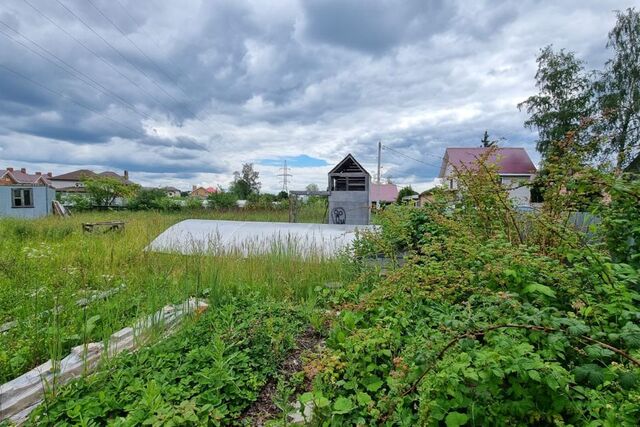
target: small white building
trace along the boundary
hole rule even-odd
[[[30,219],[49,215],[53,213],[53,203],[55,199],[55,190],[47,180],[47,176],[38,172],[35,174],[28,174],[25,168],[18,171],[11,168],[6,169],[0,169],[0,217],[9,217]]]
[[[496,165],[502,184],[509,189],[509,197],[518,205],[529,205],[531,201],[530,187],[526,184],[533,180],[537,171],[535,166],[524,148],[508,148],[462,147],[460,148],[446,148],[439,175],[447,189],[455,190],[459,187],[455,177],[455,169],[464,169],[473,170],[478,168],[477,160],[487,153],[487,150],[492,150],[488,157],[487,162]]]
[[[181,196],[181,191],[178,189],[174,187],[163,187],[162,190],[166,193],[167,197],[174,198],[180,198]]]

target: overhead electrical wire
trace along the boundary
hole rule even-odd
[[[190,97],[180,85],[178,80],[168,72],[152,58],[145,53],[132,38],[127,35],[104,11],[95,4],[93,0],[87,0],[90,5],[107,21],[135,48],[138,52],[144,56],[147,61],[151,64],[162,74],[168,79],[188,98]],[[196,116],[198,115],[187,107],[182,107],[197,120],[204,124],[206,124]],[[175,102],[179,103],[179,101],[167,93]],[[120,4],[121,8],[122,4]]]
[[[147,136],[143,132],[119,121],[93,108],[75,100],[71,97],[62,92],[56,90],[46,86],[41,83],[26,76],[22,73],[13,69],[12,68],[0,63],[0,67],[32,84],[53,94],[67,99],[74,104],[103,117],[110,121],[123,127],[133,132],[142,136]]]
[[[126,80],[139,89],[147,96],[154,100],[158,106],[163,107],[163,103],[151,93],[146,90],[110,62],[96,52],[72,34],[37,7],[28,0],[23,0],[25,3],[42,16],[57,28],[64,33],[82,47],[104,63]]]
[[[383,144],[382,148],[386,150],[391,151],[399,155],[411,160],[424,164],[428,166],[439,168],[441,167],[441,165],[437,165],[433,163],[427,162],[424,161],[405,154],[397,150],[387,146]]]
[[[101,35],[90,25],[60,0],[54,0],[70,14],[76,18],[79,22],[99,38],[120,57],[134,68],[146,78],[168,97],[179,105],[183,103],[177,99],[170,93],[152,77],[137,65],[130,60],[123,54],[112,44]],[[193,111],[183,106],[184,109],[197,120],[203,123]],[[92,4],[92,6],[96,6]]]
[[[47,49],[43,47],[38,43],[27,37],[4,22],[0,20],[0,25],[4,26],[31,43],[54,58],[64,66],[57,63],[51,59],[12,36],[0,28],[0,33],[17,44],[25,48],[31,52],[37,55],[84,83],[96,90],[112,97],[132,111],[142,117],[150,120],[154,120],[154,118],[143,112],[138,111],[135,106],[126,100],[104,86],[83,72],[79,70]]]
[[[158,49],[162,50],[164,48],[158,43],[157,39],[144,30],[143,25],[129,13],[128,8],[123,4],[121,0],[115,0],[125,14],[136,27],[138,31],[142,33],[145,37],[153,42]],[[192,78],[189,73],[185,72],[178,62],[172,65],[180,72],[180,75],[187,77],[192,83],[196,83]]]

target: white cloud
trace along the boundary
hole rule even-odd
[[[486,128],[495,137],[507,137],[506,144],[532,147],[533,135],[521,127],[525,118],[515,105],[534,92],[535,55],[547,43],[577,51],[593,67],[600,67],[606,57],[606,36],[614,21],[612,10],[628,6],[618,1],[588,2],[455,2],[369,2],[365,12],[356,1],[211,1],[152,2],[125,1],[126,12],[117,3],[104,0],[97,3],[145,53],[141,53],[93,9],[81,0],[64,2],[120,51],[119,55],[55,2],[33,2],[47,15],[101,56],[97,58],[25,4],[0,5],[0,18],[134,106],[136,114],[118,99],[95,89],[0,35],[0,48],[8,66],[32,80],[65,94],[63,98],[0,69],[0,160],[14,166],[63,172],[74,168],[127,169],[144,185],[173,185],[187,190],[193,184],[228,186],[232,173],[244,163],[304,154],[333,164],[350,151],[373,172],[377,140],[423,162],[411,161],[390,151],[383,153],[384,172],[398,182],[426,190],[432,183],[446,145],[476,145]],[[303,188],[312,181],[323,188],[329,167],[294,168],[292,187]],[[257,165],[266,191],[279,191],[278,167]]]

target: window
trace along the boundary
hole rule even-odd
[[[12,208],[32,208],[33,204],[32,189],[12,189]]]
[[[332,177],[331,191],[366,191],[366,177],[339,177]]]
[[[366,186],[365,181],[365,177],[349,177],[348,179],[347,190],[350,191],[365,191]]]
[[[346,191],[347,189],[347,178],[343,177],[333,177],[332,182],[332,191]]]

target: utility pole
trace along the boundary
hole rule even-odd
[[[377,169],[377,181],[378,189],[377,187],[378,200],[376,200],[376,208],[380,210],[380,199],[379,201],[380,188],[379,188],[381,181],[381,154],[382,144],[380,140],[378,143],[378,148]]]
[[[290,170],[287,166],[287,162],[285,159],[284,162],[283,168],[279,169],[283,172],[277,175],[278,176],[282,177],[282,191],[288,192],[288,178],[293,176],[289,173],[289,169]]]
[[[378,143],[378,149],[377,168],[377,184],[379,185],[381,182],[381,153],[382,145],[380,140]]]

